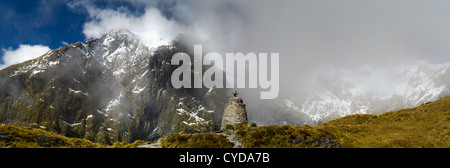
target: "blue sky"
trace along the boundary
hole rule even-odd
[[[58,0],[2,0],[0,3],[0,10],[2,14],[0,18],[0,69],[2,68],[1,64],[5,63],[3,56],[7,54],[7,51],[10,51],[10,57],[18,57],[13,52],[20,48],[20,45],[47,47],[51,49],[56,49],[62,46],[80,41],[86,41],[87,37],[83,33],[83,26],[85,23],[93,20],[85,7],[91,6],[97,9],[117,9],[121,7],[131,12],[127,13],[138,16],[143,13],[145,6],[141,6],[131,2],[119,0],[107,1],[102,0],[86,1]],[[21,59],[20,62],[25,60]]]
[[[2,0],[0,3],[0,11],[2,11],[2,15],[0,18],[0,48],[17,48],[21,44],[39,44],[48,46],[52,49],[59,48],[62,44],[63,41],[70,44],[79,41],[83,41],[87,38],[83,34],[83,24],[91,19],[86,10],[81,7],[73,9],[70,8],[67,4],[73,1],[63,0]],[[143,12],[143,7],[140,8],[125,1],[90,1],[91,4],[99,8],[117,8],[121,6],[124,6],[138,14]]]
[[[98,37],[115,29],[128,29],[142,37],[144,42],[152,47],[168,43],[181,33],[200,34],[200,36],[206,37],[217,32],[202,32],[207,29],[215,29],[219,27],[211,27],[211,21],[215,22],[220,21],[214,11],[217,9],[226,10],[229,6],[223,8],[222,2],[194,1],[130,0],[2,0],[0,3],[0,11],[2,11],[0,18],[0,69],[41,55],[51,49],[56,49],[66,45],[80,41],[84,41]],[[187,23],[196,22],[193,20],[199,18],[199,16],[208,17],[208,22],[199,22],[203,25],[187,25]],[[197,10],[188,15],[184,12],[189,12],[190,8]],[[218,29],[223,34],[229,30],[225,31]]]
[[[21,44],[39,44],[49,46],[53,49],[57,48],[62,45],[63,41],[70,43],[84,40],[84,37],[82,33],[83,27],[82,29],[83,24],[88,18],[85,13],[76,13],[69,9],[63,1],[48,1],[48,2],[33,0],[8,0],[4,1],[0,1],[0,10],[3,14],[0,21],[0,48],[17,48]]]
[[[75,12],[68,7],[64,1],[52,0],[2,0],[0,3],[0,10],[2,14],[0,18],[0,69],[13,64],[19,63],[26,60],[34,58],[44,53],[50,49],[56,49],[67,44],[85,40],[85,38],[82,32],[84,22],[89,19],[85,12]]]
[[[382,70],[409,66],[418,67],[423,64],[444,64],[450,62],[450,1],[446,0],[295,0],[260,0],[256,1],[230,0],[51,0],[0,0],[0,69],[41,55],[51,49],[57,49],[64,44],[96,38],[115,29],[127,29],[134,33],[149,47],[154,47],[171,41],[180,34],[185,34],[189,37],[195,37],[196,44],[203,44],[203,53],[217,52],[223,55],[228,52],[280,53],[280,74],[292,74],[296,76],[280,75],[281,89],[288,93],[302,94],[293,90],[299,87],[315,86],[313,81],[309,86],[305,83],[319,79],[318,74],[344,70],[351,70],[368,67],[376,72],[383,72],[371,81],[380,81],[372,83],[386,83],[388,89],[395,85],[391,72]],[[367,78],[361,78],[362,87]],[[380,90],[373,89],[374,94]],[[348,77],[352,80],[358,79]]]
[[[275,52],[280,53],[287,66],[296,69],[301,66],[303,71],[314,71],[318,65],[331,66],[342,68],[355,68],[366,64],[376,66],[396,66],[400,64],[410,64],[409,60],[425,60],[434,63],[450,62],[450,1],[440,0],[423,1],[419,0],[379,0],[375,1],[345,0],[340,1],[330,0],[317,1],[303,0],[285,0],[279,1],[261,0],[256,4],[252,1],[230,0],[217,1],[203,0],[182,1],[170,0],[1,0],[0,6],[0,70],[7,56],[12,57],[17,55],[21,45],[26,45],[30,48],[38,48],[41,52],[45,47],[56,49],[63,45],[98,37],[114,29],[128,29],[141,37],[151,46],[163,44],[180,34],[187,34],[199,39],[205,50],[220,52],[230,51]]]

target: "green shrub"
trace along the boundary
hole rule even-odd
[[[228,130],[234,130],[234,128],[231,124],[227,124],[225,127],[226,132]]]

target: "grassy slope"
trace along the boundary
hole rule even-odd
[[[429,148],[438,147],[449,148],[450,144],[450,95],[434,102],[422,105],[412,108],[389,112],[384,113],[380,115],[365,114],[353,115],[348,116],[327,122],[317,127],[333,133],[340,143],[342,147],[352,147],[356,148],[363,147],[377,147],[381,148],[392,147],[424,147]]]
[[[161,146],[164,148],[168,147],[173,148],[229,148],[233,147],[233,143],[226,139],[225,135],[220,135],[212,133],[200,134],[193,134],[195,135],[184,133],[186,132],[179,132],[181,133],[169,135],[165,138],[161,139]]]
[[[235,129],[241,139],[244,147],[321,147],[315,142],[320,142],[325,137],[331,138],[339,143],[341,147],[352,148],[366,148],[377,147],[381,148],[404,147],[421,147],[432,148],[437,147],[450,148],[450,142],[449,134],[450,126],[450,95],[431,103],[421,105],[413,108],[383,113],[382,115],[364,114],[352,115],[330,121],[318,126],[313,127],[307,126],[291,126],[287,125],[279,126],[272,126],[252,127],[249,125],[242,125]],[[102,147],[135,147],[145,142],[139,140],[132,144],[124,143],[117,143],[112,146],[107,146],[94,143],[87,140],[75,138],[69,138],[53,133],[38,129],[24,127],[0,125],[0,147],[87,147],[91,148]],[[193,147],[200,148],[204,147],[208,148],[213,147],[231,147],[233,146],[224,136],[211,133],[207,134],[200,134],[192,135],[179,133],[173,135],[161,140],[163,147]]]
[[[340,147],[349,148],[434,148],[450,148],[450,142],[449,132],[450,128],[450,95],[431,103],[424,104],[413,108],[389,112],[384,113],[380,115],[368,114],[362,114],[352,115],[330,121],[318,126],[313,127],[307,126],[291,126],[287,125],[277,126],[263,126],[254,128],[248,125],[241,125],[236,128],[237,132],[243,143],[243,147],[256,148],[260,147],[277,148],[300,148],[323,147],[329,147],[333,146],[335,141],[339,142]],[[175,140],[178,135],[172,135],[171,140],[176,141],[176,146],[166,144],[166,147],[196,147],[194,141],[184,137],[179,138],[183,140]],[[331,137],[332,141],[325,142],[324,139],[330,139]],[[196,139],[201,139],[201,135],[197,135]]]
[[[71,148],[92,148],[101,147],[103,146],[92,142],[88,140],[76,138],[69,138],[55,133],[33,128],[16,126],[0,125],[0,147],[6,147],[29,148],[36,148],[51,147],[56,148],[60,147]]]
[[[380,115],[368,114],[363,114],[351,115],[327,122],[321,125],[313,127],[305,126],[264,126],[256,128],[245,128],[238,133],[242,138],[243,143],[245,147],[319,147],[316,145],[310,145],[324,137],[329,137],[339,142],[340,147],[347,148],[445,148],[450,148],[450,95],[431,103],[424,104],[413,108],[387,112]],[[304,140],[299,143],[291,143],[296,139]]]
[[[109,146],[102,144],[94,143],[88,140],[84,139],[74,138],[70,138],[40,129],[31,128],[27,127],[4,125],[0,125],[0,148],[136,148],[140,145],[147,144],[143,140],[138,140],[131,144],[124,142],[116,142],[113,146]]]

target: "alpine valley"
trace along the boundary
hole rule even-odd
[[[69,137],[82,138],[104,144],[113,144],[117,142],[132,142],[136,140],[154,141],[162,137],[183,131],[189,133],[207,132],[219,130],[225,104],[231,96],[232,91],[227,89],[201,89],[185,88],[175,89],[171,83],[171,74],[177,67],[170,64],[172,56],[180,51],[192,56],[191,49],[176,40],[171,44],[150,48],[136,35],[126,30],[115,30],[99,38],[84,42],[79,42],[50,51],[38,58],[4,68],[0,72],[0,124],[39,128]],[[369,113],[378,114],[393,110],[412,107],[447,96],[450,92],[450,63],[437,65],[427,64],[408,67],[399,67],[390,79],[384,79],[392,83],[397,83],[396,87],[378,81],[377,71],[367,67],[354,70],[337,70],[332,73],[318,74],[314,86],[294,95],[281,94],[276,100],[257,100],[245,99],[249,123],[255,122],[259,125],[277,125],[281,124],[298,125],[316,125],[348,115]],[[241,93],[243,99],[250,94]],[[370,87],[385,89],[374,89]],[[375,90],[379,92],[369,92]]]

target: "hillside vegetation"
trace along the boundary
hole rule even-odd
[[[361,114],[351,115],[327,122],[321,125],[313,127],[307,126],[288,126],[290,125],[253,127],[249,125],[239,125],[235,130],[236,134],[240,137],[244,148],[334,148],[338,147],[347,148],[450,148],[450,142],[449,131],[450,129],[450,96],[412,108],[395,111],[387,112],[380,115],[368,114]],[[173,140],[176,145],[168,143],[163,147],[198,147],[194,140],[174,134],[165,139],[162,139],[163,142]],[[214,136],[205,134],[198,134],[194,138],[204,140],[202,143],[209,139],[201,136]]]
[[[191,135],[184,132],[179,132],[181,133],[169,135],[165,138],[161,139],[161,146],[164,148],[168,147],[175,148],[229,148],[233,147],[233,143],[228,140],[227,140],[226,136],[212,133],[200,134]]]
[[[323,129],[333,133],[340,143],[342,147],[359,148],[406,148],[449,148],[450,146],[450,95],[434,102],[425,104],[412,108],[389,112],[384,113],[380,115],[366,114],[352,115],[330,121],[318,126],[319,129]]]
[[[92,142],[88,140],[76,138],[68,138],[64,136],[51,132],[45,131],[40,129],[36,129],[27,127],[12,126],[6,125],[0,125],[0,147],[19,148],[35,148],[52,147],[57,148],[55,147],[78,148],[94,148],[101,147],[101,145]]]
[[[135,141],[134,143],[118,142],[111,146],[106,145],[92,142],[88,140],[84,139],[74,138],[70,138],[40,129],[31,128],[27,127],[4,125],[0,125],[0,148],[136,148],[140,145],[146,144],[146,142],[139,140]]]
[[[321,125],[313,127],[307,126],[292,126],[288,125],[274,126],[262,126],[258,127],[245,124],[238,125],[236,128],[231,128],[233,133],[238,136],[244,148],[361,148],[450,148],[450,142],[449,134],[450,126],[450,95],[434,102],[428,103],[412,108],[395,111],[387,112],[380,115],[368,114],[363,114],[351,115],[327,122]],[[118,142],[111,146],[95,143],[88,140],[76,138],[70,138],[54,133],[38,129],[24,127],[4,125],[0,125],[0,147],[33,148],[51,147],[76,148],[100,148],[104,147],[123,148],[135,147],[149,142],[138,140],[131,144],[124,142]],[[183,132],[170,135],[165,138],[160,139],[161,147],[176,148],[230,148],[234,146],[233,142],[229,141],[226,136],[230,131],[223,133],[188,134]]]

